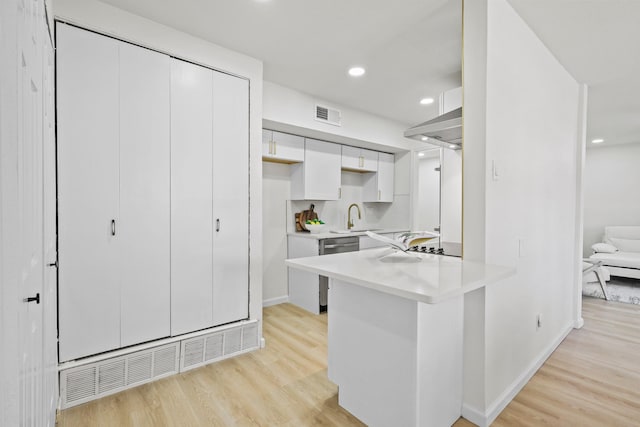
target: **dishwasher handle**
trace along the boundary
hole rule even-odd
[[[327,249],[333,249],[343,247],[358,246],[359,244],[359,242],[354,242],[356,243],[337,244],[333,244],[325,245],[324,248]]]

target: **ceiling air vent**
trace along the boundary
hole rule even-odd
[[[341,126],[341,113],[338,109],[333,109],[319,105],[316,105],[315,119],[318,121],[337,126]]]

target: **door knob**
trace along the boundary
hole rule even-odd
[[[23,301],[28,303],[29,302],[36,302],[36,304],[40,304],[40,295],[38,292],[35,297],[30,297],[23,299]]]

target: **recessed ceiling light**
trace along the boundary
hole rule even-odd
[[[604,142],[604,139],[594,139],[593,138],[592,143],[596,144]]]
[[[418,155],[420,157],[424,157],[425,155],[425,153],[423,152],[419,152]]]
[[[434,101],[434,99],[432,98],[424,98],[420,100],[420,104],[423,105],[429,105],[433,103]]]
[[[359,77],[365,74],[366,70],[362,67],[353,67],[348,70],[349,75],[353,76],[354,77]]]
[[[421,138],[422,141],[427,141],[428,139],[428,137],[424,136],[422,137]]]
[[[452,144],[450,144],[449,147],[450,148],[454,149],[459,147],[456,146],[458,145]]]

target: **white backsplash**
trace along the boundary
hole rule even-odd
[[[353,203],[357,203],[361,211],[361,218],[358,220],[357,209],[353,207],[351,212],[355,229],[371,228],[398,229],[408,228],[410,223],[410,199],[408,194],[395,195],[393,203],[362,202],[363,174],[343,171],[342,176],[342,196],[340,200],[333,201],[287,200],[287,232],[295,232],[295,219],[294,214],[308,209],[312,203],[319,218],[327,224],[326,231],[347,229],[347,208]]]

